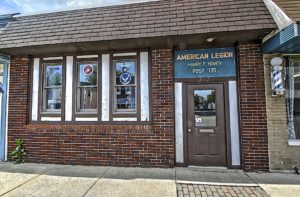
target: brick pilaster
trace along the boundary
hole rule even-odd
[[[265,89],[264,74],[264,68],[263,57],[260,46],[259,44],[244,44],[239,46],[239,59],[240,63],[239,68],[239,81],[240,103],[240,122],[242,157],[242,166],[245,171],[269,171],[268,140],[267,126],[266,105]]]

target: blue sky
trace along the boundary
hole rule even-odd
[[[84,8],[96,7],[114,5],[131,3],[135,3],[149,1],[154,1],[152,0],[0,0],[0,15],[5,14],[16,13],[20,13],[23,15],[28,15],[42,13],[58,11],[75,9]]]

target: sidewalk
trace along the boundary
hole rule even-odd
[[[195,168],[153,169],[155,168],[130,168],[108,167],[48,165],[42,164],[22,164],[16,165],[4,162],[0,162],[0,196],[79,196],[99,196],[103,197],[124,196],[136,197],[159,196],[167,197],[186,196],[282,196],[300,196],[300,176],[292,174],[268,173],[247,173],[237,170],[226,170]]]

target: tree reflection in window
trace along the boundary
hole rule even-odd
[[[81,62],[77,64],[78,73],[77,92],[77,112],[96,112],[97,110],[98,93],[97,86],[97,69],[97,63],[98,62],[95,61],[91,62]]]
[[[118,60],[114,61],[114,72],[115,76],[114,77],[115,81],[114,86],[115,84],[114,91],[114,112],[121,113],[126,113],[130,112],[131,113],[136,112],[136,60]]]
[[[199,127],[200,126],[216,126],[216,105],[215,100],[216,102],[216,97],[215,90],[194,90],[194,106],[195,122],[195,126]]]
[[[61,107],[62,93],[62,64],[58,63],[46,63],[48,64],[44,64],[45,76],[44,80],[43,95],[43,110],[44,112],[49,111],[60,111]]]

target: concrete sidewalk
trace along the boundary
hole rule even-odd
[[[300,196],[300,176],[292,174],[270,173],[247,173],[237,170],[232,170],[197,168],[175,168],[171,169],[137,168],[104,167],[86,166],[73,166],[34,164],[21,164],[17,165],[5,162],[0,162],[0,196],[99,196],[103,197],[124,196],[136,197],[143,196],[167,196],[201,196],[208,195],[216,188],[216,193],[211,193],[213,196],[222,196],[223,194],[227,196],[248,196],[269,196],[263,190],[272,196]],[[223,193],[217,192],[218,188]]]

